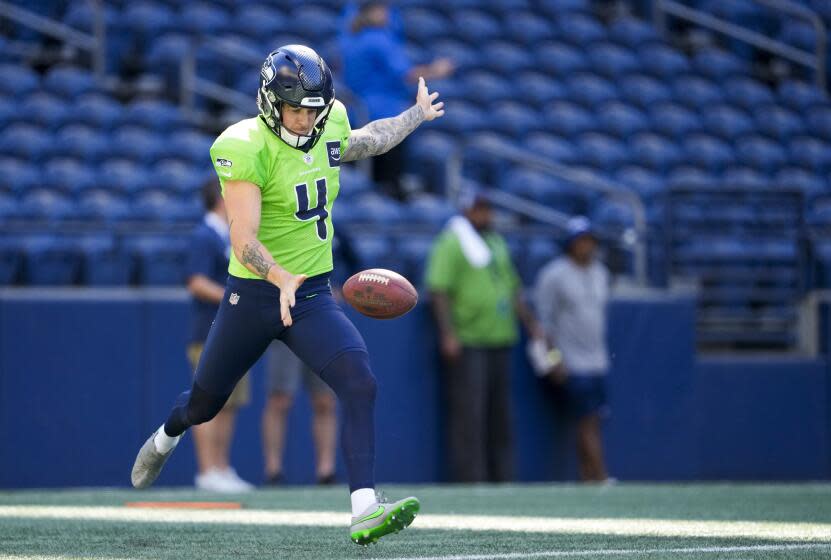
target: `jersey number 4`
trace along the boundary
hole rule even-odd
[[[316,220],[316,230],[318,238],[323,241],[327,240],[328,236],[326,221],[329,214],[326,209],[327,201],[327,185],[326,178],[320,178],[315,181],[317,192],[317,207],[310,208],[308,183],[296,185],[295,189],[298,206],[298,210],[295,214],[296,218],[302,221]]]

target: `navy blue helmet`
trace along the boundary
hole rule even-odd
[[[271,52],[266,59],[261,69],[257,103],[261,117],[272,131],[291,147],[305,151],[310,150],[317,142],[322,134],[335,98],[332,74],[325,62],[313,49],[302,45],[285,45]],[[313,108],[317,110],[317,115],[312,133],[308,135],[296,135],[281,124],[281,109],[283,103],[298,107]]]

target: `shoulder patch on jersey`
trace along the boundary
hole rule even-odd
[[[326,148],[328,159],[329,167],[339,167],[341,158],[341,143],[338,139],[333,141],[326,141]]]
[[[229,168],[233,166],[233,162],[227,159],[219,158],[216,159],[216,163],[218,166],[225,167],[229,167]]]

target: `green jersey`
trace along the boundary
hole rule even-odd
[[[262,191],[261,218],[257,237],[279,265],[291,273],[312,276],[331,271],[333,267],[332,252],[333,227],[331,218],[332,206],[339,192],[339,168],[341,156],[345,151],[351,130],[345,107],[336,99],[331,110],[322,136],[314,147],[307,152],[292,148],[275,135],[259,117],[243,120],[229,127],[219,136],[211,147],[210,154],[224,194],[226,181],[246,181],[257,185]],[[249,271],[232,252],[228,272],[235,277],[258,279],[257,275]]]

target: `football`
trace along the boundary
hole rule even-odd
[[[416,305],[418,298],[417,292],[411,283],[403,276],[393,271],[384,269],[369,269],[357,273],[349,278],[343,286],[343,295],[345,300],[358,311],[367,316],[378,319],[392,319],[404,315]]]

